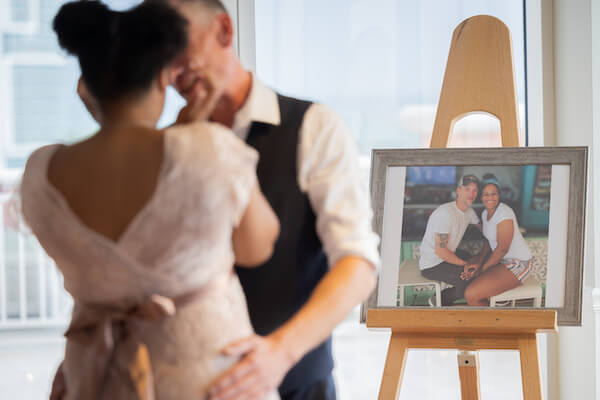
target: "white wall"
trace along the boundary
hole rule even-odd
[[[593,104],[592,73],[599,65],[592,66],[592,1],[598,8],[598,0],[554,0],[553,9],[554,51],[555,144],[561,146],[586,145],[593,149],[594,108],[598,109],[599,103]],[[559,387],[554,389],[548,398],[573,399],[594,399],[596,394],[596,360],[594,348],[595,338],[595,320],[592,308],[592,291],[595,285],[594,240],[593,209],[593,178],[590,174],[588,178],[588,190],[587,238],[585,255],[582,327],[560,327],[558,339],[558,355]],[[555,389],[561,394],[558,398]],[[591,157],[593,162],[593,151]]]
[[[600,0],[592,0],[591,7],[591,13],[592,29],[591,33],[592,41],[592,92],[593,100],[592,104],[593,120],[593,147],[592,154],[596,155],[600,154]],[[599,382],[600,378],[600,270],[600,266],[595,264],[595,287],[593,295],[594,308],[596,323],[596,360],[595,381]],[[593,216],[593,220],[594,236],[596,241],[594,247],[597,248],[597,242],[600,241],[600,212],[596,211]],[[600,173],[596,173],[593,177],[593,196],[596,201],[600,202]],[[594,157],[593,170],[599,171],[599,161],[598,157]],[[596,399],[600,399],[600,385],[596,383]]]
[[[600,0],[592,0],[591,9],[591,20],[592,24],[591,33],[592,75],[592,92],[593,134],[593,145],[592,154],[600,154]],[[593,175],[593,184],[592,191],[594,198],[600,201],[600,173]],[[595,212],[593,221],[594,235],[596,239],[596,244],[600,238],[600,212]],[[600,265],[595,265],[595,286],[600,288]],[[600,160],[596,156],[592,168],[597,171],[600,167]]]

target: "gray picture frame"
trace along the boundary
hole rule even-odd
[[[568,216],[565,275],[564,307],[557,308],[558,324],[564,326],[581,326],[585,229],[585,222],[587,186],[588,147],[523,147],[521,148],[458,148],[436,149],[378,149],[372,151],[371,162],[370,189],[373,212],[373,229],[381,237],[382,233],[386,184],[386,175],[388,168],[395,167],[424,166],[467,166],[500,165],[525,165],[538,164],[569,165],[569,186],[581,189],[568,191]],[[365,322],[368,308],[378,308],[378,285],[361,307],[361,322]],[[468,310],[474,307],[463,307]]]

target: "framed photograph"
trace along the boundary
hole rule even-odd
[[[371,189],[375,230],[380,236],[381,268],[377,287],[362,308],[361,319],[365,321],[367,308],[385,307],[502,308],[552,308],[557,310],[559,325],[581,325],[581,313],[588,151],[586,147],[542,148],[417,149],[374,150],[372,154]]]

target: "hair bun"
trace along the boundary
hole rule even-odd
[[[134,58],[141,63],[147,63],[154,59],[171,59],[187,44],[187,22],[176,10],[169,6],[158,3],[146,2],[122,14],[122,20],[119,25],[120,51],[123,58]]]
[[[110,40],[110,31],[112,23],[116,16],[107,6],[96,0],[84,0],[80,1],[74,1],[64,4],[60,9],[54,19],[53,24],[53,28],[57,35],[61,47],[73,55],[79,55],[83,51],[91,49],[97,45]]]
[[[112,11],[98,0],[80,0],[69,2],[62,6],[54,19],[53,25],[61,47],[78,57],[83,79],[94,97],[100,102],[117,99],[121,96],[135,94],[147,89],[163,68],[175,59],[187,44],[187,21],[173,7],[153,1],[146,1],[124,12]]]
[[[147,1],[134,8],[122,13],[119,25],[119,46],[114,55],[115,59],[113,64],[114,74],[114,84],[119,87],[143,87],[158,73],[160,69],[175,58],[185,47],[187,43],[187,21],[173,8],[164,4]]]

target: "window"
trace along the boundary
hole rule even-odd
[[[457,24],[469,16],[483,13],[497,16],[507,24],[512,33],[520,121],[523,132],[525,124],[524,12],[522,0],[427,0],[411,1],[389,0],[306,0],[292,1],[270,0],[225,0],[240,30],[236,40],[240,54],[251,58],[259,78],[283,93],[317,100],[333,106],[348,124],[360,147],[363,165],[368,169],[370,149],[377,147],[427,147],[432,127],[452,31]],[[25,161],[32,150],[46,143],[77,140],[93,132],[96,127],[74,92],[79,72],[76,60],[61,52],[51,29],[51,20],[64,0],[0,0],[0,206],[20,176]],[[0,215],[0,383],[0,398],[41,398],[46,396],[51,376],[62,354],[64,343],[61,336],[69,309],[69,302],[55,268],[35,241],[8,228]],[[382,370],[388,334],[370,332],[355,323],[359,319],[355,312],[336,332],[335,354],[344,358],[335,371],[341,400],[375,398]],[[448,370],[457,368],[453,352],[416,352],[409,355],[410,372],[401,398],[437,398],[436,388],[458,394],[458,382]],[[484,127],[487,144],[499,139],[497,121],[477,115],[460,121],[456,127],[452,145],[468,144],[467,135]],[[481,355],[482,381],[494,379],[485,367],[486,361],[500,364],[499,372],[509,374],[519,369],[515,356],[503,353]],[[161,124],[172,122],[182,100],[170,90]],[[255,49],[246,49],[247,18],[255,22]],[[512,398],[521,386],[513,385],[498,391],[495,398]],[[127,8],[141,0],[104,0],[115,8]],[[432,377],[442,380],[427,392],[422,391],[420,382],[431,383]],[[253,16],[243,15],[248,8]],[[370,368],[358,368],[361,363]]]
[[[519,0],[502,1],[426,0],[407,2],[388,0],[373,2],[358,0],[334,0],[326,2],[315,0],[284,2],[273,0],[255,0],[256,51],[256,74],[270,85],[284,93],[317,100],[333,106],[342,116],[355,136],[362,154],[368,156],[372,148],[409,147],[428,147],[453,30],[461,22],[472,15],[485,14],[494,15],[506,23],[512,34],[512,38],[521,130],[525,132],[525,83],[523,2]],[[460,121],[455,128],[452,146],[488,146],[500,143],[499,124],[492,116],[473,115]]]
[[[0,207],[6,201],[12,188],[19,178],[26,159],[35,148],[51,142],[75,140],[92,131],[94,123],[78,100],[74,90],[78,74],[78,64],[60,52],[50,22],[60,5],[60,1],[38,0],[5,0],[0,3],[2,9],[0,23],[0,125]],[[17,221],[10,221],[0,214],[0,331],[22,327],[47,327],[65,323],[70,304],[55,268],[33,237],[20,233]]]
[[[64,351],[63,333],[70,316],[71,300],[63,288],[62,280],[52,260],[48,258],[33,236],[25,234],[18,227],[18,221],[8,220],[2,211],[3,206],[20,177],[26,160],[33,150],[48,143],[76,141],[92,133],[97,127],[76,95],[76,84],[80,73],[77,61],[59,49],[51,24],[52,19],[65,0],[0,0],[0,398],[37,399],[47,397],[52,375]],[[173,90],[168,92],[167,105],[160,124],[164,125],[174,120],[182,101]],[[108,5],[122,9],[137,4],[141,0],[107,0]]]
[[[0,7],[5,10],[0,17],[0,24],[5,27],[6,31],[13,33],[32,33],[38,26],[38,18],[40,10],[38,0],[0,0]]]
[[[413,1],[379,0],[375,2],[362,0],[308,0],[289,2],[274,0],[254,0],[254,17],[255,35],[255,72],[258,77],[282,93],[326,103],[340,113],[354,135],[359,147],[362,165],[368,170],[371,149],[376,148],[409,148],[428,147],[433,126],[453,29],[465,19],[478,14],[494,15],[503,21],[511,30],[519,113],[520,130],[525,133],[525,109],[524,2],[520,0],[494,1],[476,0],[427,0]],[[356,311],[334,333],[334,349],[337,362],[335,372],[340,398],[344,400],[375,398],[381,377],[389,334],[370,332],[363,326],[358,326],[358,315]],[[459,398],[458,370],[455,351],[410,351],[400,398]],[[485,351],[480,354],[483,397],[496,398],[521,398],[518,353]],[[497,119],[488,115],[474,114],[458,121],[451,139],[451,146],[500,146],[500,126]],[[240,27],[244,17],[241,13]]]

